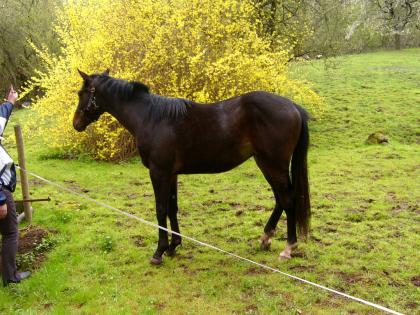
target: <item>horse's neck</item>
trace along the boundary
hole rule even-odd
[[[129,102],[108,102],[106,107],[106,111],[119,121],[121,125],[123,125],[134,137],[138,131],[139,127],[143,124],[143,116],[141,112],[141,105],[137,106],[140,108],[135,108],[134,104]]]

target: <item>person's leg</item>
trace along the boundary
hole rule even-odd
[[[19,282],[20,280],[19,274],[17,273],[16,262],[16,257],[18,246],[18,227],[16,211],[14,202],[12,194],[6,189],[3,190],[6,195],[7,200],[6,201],[8,210],[6,218],[0,220],[0,232],[2,236],[2,274],[3,284],[6,285],[11,282]]]

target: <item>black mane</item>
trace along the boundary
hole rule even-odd
[[[159,95],[153,94],[149,94],[149,101],[150,107],[149,118],[155,120],[159,120],[167,118],[176,120],[184,116],[187,112],[188,106],[189,108],[192,102],[181,98],[177,98],[165,97]]]
[[[149,94],[149,87],[140,82],[132,81],[128,81],[120,79],[116,79],[111,77],[102,75],[99,75],[94,78],[95,86],[105,93],[108,93],[112,95],[121,100],[127,101],[140,94]]]
[[[187,100],[179,98],[164,97],[156,94],[151,94],[148,87],[142,83],[134,81],[128,81],[120,79],[116,79],[108,76],[98,75],[95,79],[95,86],[105,93],[112,95],[120,100],[129,101],[136,97],[143,96],[142,100],[148,102],[150,106],[149,119],[157,120],[166,119],[172,119],[176,120],[182,117],[186,114],[188,108],[191,104],[191,102]]]

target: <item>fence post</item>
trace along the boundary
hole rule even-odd
[[[23,139],[22,133],[20,125],[15,125],[14,127],[17,147],[18,151],[18,160],[20,168],[20,179],[21,183],[23,200],[30,200],[29,189],[28,178],[27,173],[23,170],[26,170],[26,166],[25,159]],[[31,225],[32,221],[32,210],[30,202],[23,202],[24,210],[24,217]],[[20,220],[24,218],[20,217]]]

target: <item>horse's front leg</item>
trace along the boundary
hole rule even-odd
[[[178,209],[177,198],[177,177],[175,176],[172,181],[171,185],[170,200],[170,205],[168,215],[170,222],[172,231],[180,233],[177,216]],[[181,245],[182,240],[180,236],[178,235],[172,234],[171,241],[169,248],[166,253],[169,256],[173,256],[175,255],[176,247],[180,245]]]
[[[163,171],[155,169],[151,169],[150,174],[151,179],[155,195],[156,207],[156,212],[158,224],[162,227],[167,228],[167,215],[170,204],[171,179],[170,175]],[[159,229],[159,237],[158,246],[150,262],[153,264],[158,265],[162,263],[162,256],[167,249],[169,248],[168,235],[167,231]]]

